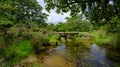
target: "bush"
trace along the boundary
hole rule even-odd
[[[45,45],[47,45],[49,40],[48,36],[45,34],[40,33],[42,32],[35,32],[32,34],[33,36],[31,40],[32,43],[35,51],[37,55],[38,54],[42,52],[42,51],[46,50]]]
[[[12,35],[14,40],[15,39],[22,39],[20,38],[27,39],[31,39],[32,38],[32,34],[30,33],[32,33],[29,28],[28,30],[25,26],[26,25],[20,24],[15,25],[14,27],[12,27],[8,30]]]

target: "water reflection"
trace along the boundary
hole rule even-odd
[[[55,48],[55,51],[65,51],[66,49],[66,47],[64,43],[61,44],[61,45]]]
[[[97,44],[92,44],[90,49],[88,50],[86,49],[81,51],[81,49],[75,51],[72,53],[68,51],[72,49],[71,48],[75,49],[73,48],[75,47],[67,47],[63,42],[61,45],[53,49],[47,57],[45,57],[45,65],[51,66],[54,67],[56,66],[59,67],[59,66],[66,67],[71,67],[69,66],[74,67],[116,67],[115,65],[116,64],[110,61],[109,60],[107,54],[108,50],[102,47],[102,48],[96,45]],[[54,66],[53,65],[55,63],[57,64]],[[117,67],[119,67],[119,63],[118,65]]]
[[[107,60],[106,55],[106,49],[105,48],[101,48],[95,44],[94,43],[91,47],[89,54],[90,56],[97,60],[103,60],[103,61]]]
[[[84,67],[86,65],[88,67],[92,67],[90,66],[95,67],[114,67],[113,63],[108,60],[106,56],[106,49],[105,48],[101,48],[95,44],[92,44],[91,47],[90,51],[88,53],[88,58],[87,59],[85,58],[79,59],[81,60],[77,63],[77,67]],[[83,65],[83,63],[84,63],[84,64]]]

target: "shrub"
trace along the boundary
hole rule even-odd
[[[15,39],[23,39],[21,38],[26,39],[31,39],[32,37],[32,35],[30,29],[28,29],[24,26],[26,25],[20,24],[15,25],[14,27],[12,27],[8,30],[12,35],[14,40]]]
[[[32,43],[35,51],[37,55],[38,54],[42,52],[42,51],[46,50],[45,45],[49,44],[48,43],[48,39],[49,40],[46,34],[42,34],[42,32],[35,32],[32,34],[33,36],[31,40]]]

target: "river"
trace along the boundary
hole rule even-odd
[[[57,48],[53,48],[48,51],[49,54],[48,55],[44,57],[44,59],[43,63],[45,67],[120,67],[119,63],[120,61],[119,62],[120,58],[120,55],[118,55],[119,53],[111,51],[103,47],[100,47],[96,44],[92,44],[90,49],[86,49],[72,50],[71,49],[75,47],[69,47],[65,45],[67,44],[62,43],[61,45],[56,47]],[[111,53],[112,52],[114,53]]]

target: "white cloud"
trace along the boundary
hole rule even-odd
[[[51,22],[55,24],[57,24],[59,22],[66,22],[65,17],[69,17],[70,13],[69,12],[67,13],[62,14],[64,15],[58,14],[55,12],[55,8],[54,10],[50,10],[50,13],[48,13],[45,9],[45,5],[44,0],[37,0],[42,7],[43,7],[43,11],[42,12],[46,13],[50,16],[48,16],[48,20],[46,22],[50,23],[48,22],[52,23]]]

